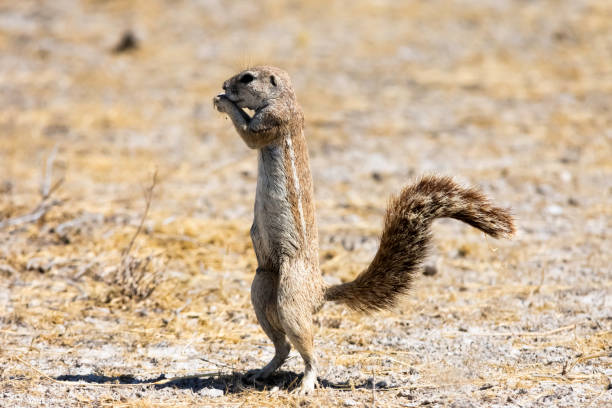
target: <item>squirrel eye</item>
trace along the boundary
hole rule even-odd
[[[254,76],[248,73],[246,74],[244,74],[239,80],[241,83],[246,84],[247,84],[254,80]]]

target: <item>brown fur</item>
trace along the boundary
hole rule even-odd
[[[353,281],[326,289],[325,300],[343,303],[356,310],[368,311],[392,308],[401,296],[407,292],[417,271],[428,254],[431,237],[430,226],[434,219],[444,217],[454,218],[465,222],[485,232],[494,237],[509,236],[514,233],[512,218],[508,211],[492,206],[483,194],[472,188],[461,188],[448,177],[438,177],[426,176],[417,183],[403,189],[399,196],[391,199],[386,213],[383,231],[379,248],[370,266]]]
[[[214,105],[218,110],[229,115],[237,131],[248,146],[258,150],[258,177],[254,219],[251,235],[259,266],[252,285],[251,297],[258,321],[275,346],[276,352],[270,363],[254,374],[254,378],[265,378],[284,363],[293,344],[305,361],[305,372],[300,391],[306,394],[314,389],[317,371],[313,345],[312,315],[327,301],[335,301],[364,312],[390,308],[407,292],[428,251],[431,224],[435,218],[450,217],[463,221],[494,237],[509,236],[514,232],[512,218],[506,210],[492,206],[483,194],[472,188],[461,188],[449,178],[428,176],[411,186],[404,188],[398,197],[392,198],[387,211],[379,249],[370,266],[352,282],[328,287],[322,281],[318,260],[318,236],[315,217],[313,190],[307,147],[303,132],[303,113],[296,99],[289,76],[278,68],[263,66],[244,70],[224,83],[225,93],[214,98]],[[244,107],[256,111],[251,118],[245,111]]]

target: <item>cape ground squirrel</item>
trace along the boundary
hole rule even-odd
[[[303,130],[303,115],[287,73],[275,67],[261,66],[246,70],[227,80],[223,85],[225,93],[215,97],[213,102],[217,110],[228,114],[241,137],[250,148],[258,150],[258,175],[251,238],[259,265],[252,284],[251,297],[258,321],[275,346],[275,355],[269,363],[254,374],[254,379],[265,378],[284,363],[292,345],[299,351],[306,365],[300,391],[305,394],[313,391],[316,381],[317,365],[313,347],[312,317],[325,301],[335,301],[364,312],[390,308],[407,292],[428,251],[431,223],[435,218],[450,217],[463,221],[494,237],[509,236],[515,231],[509,211],[495,207],[477,189],[460,187],[449,178],[426,176],[414,185],[404,188],[397,197],[391,198],[386,214],[379,248],[371,264],[351,282],[329,286],[322,280],[318,258],[318,240],[312,182],[307,148]],[[243,108],[255,111],[252,118]]]

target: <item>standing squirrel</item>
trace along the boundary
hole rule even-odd
[[[216,109],[230,117],[237,131],[248,147],[258,150],[258,173],[253,223],[250,232],[258,264],[251,290],[251,298],[258,321],[275,346],[275,355],[267,365],[253,374],[253,380],[266,378],[284,363],[293,344],[304,360],[305,370],[299,392],[304,395],[313,391],[317,380],[317,362],[314,351],[312,317],[327,300],[342,303],[357,311],[368,312],[391,308],[407,292],[428,251],[431,236],[430,226],[435,218],[448,217],[463,221],[494,237],[511,236],[514,232],[513,219],[507,210],[494,207],[478,189],[460,187],[447,177],[426,176],[416,183],[403,189],[398,196],[391,198],[386,214],[379,247],[372,263],[351,282],[329,286],[323,281],[319,267],[318,241],[312,180],[307,146],[303,131],[304,119],[302,109],[298,103],[288,73],[272,66],[258,66],[243,71],[223,83],[224,93],[215,97],[213,102]],[[255,112],[252,116],[244,112],[245,107]]]

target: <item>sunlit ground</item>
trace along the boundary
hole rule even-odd
[[[0,398],[8,406],[432,406],[604,406],[611,402],[612,302],[612,4],[608,1],[360,1],[259,1],[7,1],[0,5]],[[458,181],[480,186],[495,202],[513,209],[519,230],[513,241],[493,240],[456,221],[441,220],[434,225],[435,248],[428,262],[438,273],[417,279],[413,292],[397,311],[365,316],[328,304],[316,317],[320,388],[309,398],[290,395],[304,366],[295,353],[277,377],[254,388],[241,375],[266,363],[274,349],[257,324],[248,295],[256,264],[249,237],[256,178],[256,157],[235,134],[229,121],[213,110],[211,100],[225,79],[250,64],[278,65],[290,73],[305,114],[317,203],[322,269],[328,281],[351,280],[373,257],[388,196],[423,173],[454,175]],[[135,48],[119,42],[128,31],[135,37]],[[147,214],[145,196],[158,172]],[[144,214],[144,224],[130,247]]]

